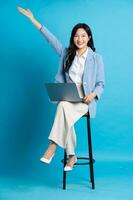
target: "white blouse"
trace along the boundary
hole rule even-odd
[[[71,79],[74,83],[81,84],[82,82],[83,75],[85,62],[86,60],[89,48],[87,46],[87,50],[80,56],[79,56],[77,51],[71,66],[69,70],[69,75]]]
[[[75,83],[76,83],[76,84],[80,97],[84,97],[84,92],[82,83],[84,68],[85,63],[89,49],[89,47],[87,47],[86,51],[80,56],[79,56],[77,51],[71,66],[69,70],[69,79],[68,83],[70,81],[71,83],[71,81]]]

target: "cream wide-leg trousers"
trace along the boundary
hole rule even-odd
[[[57,107],[57,108],[53,125],[49,136],[48,139],[54,142],[66,150],[67,155],[75,155],[74,148],[75,150],[76,144],[76,136],[74,126],[75,122],[79,119],[86,113],[88,112],[88,104],[82,103],[84,102],[75,103],[64,101],[60,101]]]

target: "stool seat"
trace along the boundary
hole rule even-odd
[[[88,112],[81,117],[89,117],[89,112]]]
[[[94,171],[94,169],[93,165],[95,161],[93,158],[92,147],[91,131],[90,124],[90,115],[88,111],[87,113],[82,116],[82,117],[86,117],[87,121],[87,129],[88,145],[88,157],[77,157],[78,160],[84,160],[87,162],[77,162],[73,165],[89,165],[90,167],[89,166],[90,172],[90,180],[92,187],[92,189],[95,189]],[[66,173],[68,172],[64,171],[64,168],[66,164],[68,159],[67,160],[67,155],[65,149],[64,151],[64,159],[62,161],[63,165],[64,163],[63,168],[63,188],[65,191],[66,187]]]

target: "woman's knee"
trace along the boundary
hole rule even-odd
[[[70,102],[64,101],[60,101],[58,105],[58,107],[62,107],[62,108],[66,107],[69,103]]]

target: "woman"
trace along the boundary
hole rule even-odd
[[[42,34],[46,39],[53,47],[56,51],[60,57],[60,64],[59,69],[56,76],[56,81],[61,83],[66,82],[72,82],[76,83],[80,94],[83,98],[83,102],[77,103],[73,103],[65,101],[60,101],[58,104],[53,125],[49,137],[50,143],[48,148],[40,160],[45,163],[50,163],[55,153],[57,145],[65,149],[67,154],[69,158],[67,163],[64,169],[66,171],[71,171],[77,159],[76,158],[74,150],[76,145],[76,136],[75,132],[74,127],[75,122],[79,119],[86,113],[89,111],[90,117],[94,117],[96,113],[96,102],[100,97],[103,91],[104,87],[104,69],[103,62],[101,56],[97,53],[95,51],[92,34],[90,27],[86,24],[82,23],[76,25],[72,30],[69,47],[65,49],[58,39],[43,25],[43,27],[34,17],[32,13],[29,9],[26,10],[18,6],[18,11],[24,15],[39,29]]]

